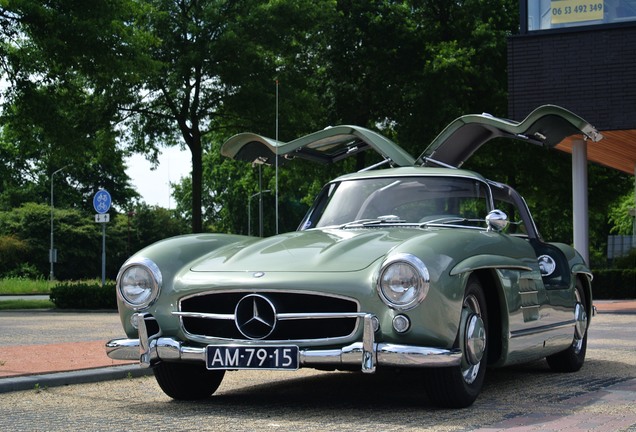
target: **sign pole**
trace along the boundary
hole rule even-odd
[[[102,223],[102,260],[101,287],[103,288],[105,284],[106,262],[106,223]]]
[[[112,200],[110,195],[105,189],[100,189],[95,195],[93,199],[93,205],[97,213],[95,216],[95,223],[102,223],[102,252],[101,283],[102,289],[105,285],[106,263],[106,223],[108,223],[110,219],[110,215],[107,213],[110,208]]]

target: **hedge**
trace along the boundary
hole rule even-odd
[[[636,269],[606,269],[593,271],[594,277],[592,284],[594,299],[636,299]]]
[[[50,299],[58,309],[117,309],[115,283],[111,281],[106,282],[102,288],[100,281],[90,282],[62,282],[51,289],[50,295]]]

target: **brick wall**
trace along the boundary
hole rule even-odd
[[[508,41],[508,67],[509,117],[520,121],[537,106],[548,103],[562,106],[576,113],[598,128],[604,130],[636,129],[636,25],[611,28],[601,28],[556,32],[543,32],[512,36]]]

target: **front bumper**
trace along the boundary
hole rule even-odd
[[[360,367],[363,372],[374,373],[377,366],[394,367],[444,367],[460,365],[462,354],[459,349],[451,350],[416,346],[385,343],[376,343],[371,314],[365,314],[364,319],[363,340],[341,348],[331,349],[299,349],[299,363],[301,367],[322,368]],[[139,322],[139,339],[113,339],[106,344],[106,353],[110,358],[118,360],[139,360],[142,367],[148,367],[162,360],[169,361],[206,362],[206,348],[189,346],[180,341],[167,337],[149,337],[144,320],[142,318]]]

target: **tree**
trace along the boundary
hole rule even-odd
[[[55,225],[55,246],[58,251],[58,260],[54,267],[55,276],[60,279],[77,278],[90,278],[99,273],[100,265],[100,233],[97,225],[87,214],[75,209],[56,209],[54,213]],[[28,203],[9,212],[0,212],[0,238],[6,239],[11,238],[20,245],[26,248],[25,252],[29,261],[35,268],[41,277],[49,274],[49,243],[51,210],[49,206],[40,204]]]
[[[304,101],[312,103],[312,93],[307,92],[299,69],[306,71],[310,64],[304,63],[312,41],[304,36],[311,31],[300,27],[304,24],[310,25],[322,2],[295,1],[291,2],[230,1],[208,2],[197,0],[151,0],[152,11],[138,24],[161,41],[151,52],[152,58],[160,66],[148,75],[136,101],[123,108],[131,114],[128,122],[138,149],[154,149],[158,144],[177,145],[182,142],[190,149],[192,156],[192,172],[190,198],[192,229],[196,233],[202,230],[202,185],[204,145],[216,137],[215,132],[232,131],[247,127],[274,132],[274,84],[276,79],[283,79],[288,84],[299,83],[298,90],[290,101],[297,105]],[[309,118],[305,105],[303,110],[288,110],[291,116]],[[286,70],[294,69],[295,74]]]
[[[0,211],[0,278],[6,275],[25,275],[31,277],[46,277],[49,273],[49,263],[48,256],[51,210],[48,205],[29,203],[8,211]],[[163,238],[187,233],[187,225],[170,210],[144,205],[133,206],[129,213],[114,215],[106,226],[107,274],[109,278],[115,278],[120,267],[131,254],[144,247]],[[102,238],[101,225],[94,222],[93,213],[76,209],[54,209],[54,223],[55,247],[58,251],[58,260],[54,268],[55,277],[62,280],[91,278],[101,273],[101,256]]]
[[[261,105],[273,107],[269,64],[275,64],[277,73],[286,75],[280,81],[284,96],[280,104],[284,127],[280,136],[284,141],[334,124],[356,124],[380,130],[417,156],[443,126],[472,106],[495,107],[503,114],[506,104],[505,36],[517,27],[516,2],[509,0],[491,0],[483,12],[476,1],[446,2],[394,2],[380,1],[360,2],[340,1],[324,2],[320,11],[308,8],[307,2],[271,2],[252,11],[236,26],[235,64],[227,69],[234,73],[223,78],[237,90],[223,107],[227,118],[241,118],[243,122],[233,122],[227,128],[235,132],[249,130],[273,137]],[[202,201],[208,212],[208,225],[225,232],[230,227],[244,231],[248,224],[244,216],[250,196],[259,191],[254,168],[243,167],[246,172],[235,171],[240,164],[216,156],[219,140],[209,136],[210,154],[206,160],[208,196]],[[360,155],[355,164],[328,168],[290,162],[279,173],[280,189],[291,202],[310,202],[320,186],[336,174],[368,166],[375,156]],[[263,167],[264,189],[275,190],[273,171]],[[177,189],[179,208],[185,210],[184,202],[189,186],[183,181]],[[299,13],[300,22],[289,17],[302,3],[310,12]],[[304,92],[289,93],[289,88],[302,87]],[[314,16],[316,25],[301,21]],[[285,35],[278,36],[278,27],[286,28]],[[485,80],[486,89],[478,85]],[[282,185],[290,185],[286,192]],[[225,167],[230,162],[235,168]]]
[[[609,220],[612,225],[610,232],[617,235],[631,235],[635,234],[634,231],[635,223],[634,219],[635,197],[633,192],[629,191],[621,198],[612,204],[609,210]]]
[[[107,187],[120,207],[130,212],[135,199],[124,171],[123,158],[131,152],[141,152],[153,161],[162,146],[181,145],[189,147],[193,158],[192,177],[177,185],[179,217],[189,220],[193,230],[248,232],[247,203],[260,190],[256,168],[219,157],[219,146],[231,134],[248,130],[286,141],[333,124],[353,123],[381,131],[416,157],[443,126],[461,114],[486,111],[499,116],[506,115],[506,38],[518,28],[516,0],[418,0],[353,2],[349,0],[251,0],[210,2],[201,0],[112,0],[88,3],[77,0],[4,0],[0,7],[2,76],[12,84],[4,96],[0,150],[4,165],[0,166],[0,205],[10,209],[27,201],[44,202],[48,196],[51,173],[68,164],[55,187],[58,203],[86,209],[97,185]],[[537,219],[547,237],[569,241],[568,228],[555,223],[554,209],[540,208],[548,188],[563,201],[568,196],[569,167],[558,153],[488,148],[471,166],[486,168],[493,178],[510,182],[539,207]],[[335,167],[319,167],[299,161],[289,162],[278,174],[283,230],[296,228],[294,222],[324,181],[339,173],[368,166],[373,158],[364,155]],[[596,238],[601,239],[608,228],[602,208],[594,210]],[[275,169],[262,166],[262,189],[275,190]],[[593,179],[589,186],[595,191],[605,187]],[[268,234],[273,232],[271,216],[266,222]],[[614,178],[600,170],[597,178]],[[623,193],[623,176],[617,184]],[[602,195],[610,200],[613,192]]]
[[[121,106],[122,110],[130,114],[127,120],[131,133],[128,137],[134,140],[137,149],[156,151],[160,143],[166,145],[178,145],[181,138],[192,154],[192,231],[201,232],[201,195],[202,137],[214,124],[214,117],[228,90],[218,79],[218,64],[224,60],[217,47],[224,21],[232,16],[231,7],[224,2],[180,1],[158,0],[148,2],[151,8],[145,17],[141,17],[136,23],[154,36],[161,42],[153,47],[150,54],[157,67],[148,71],[138,92],[138,97],[128,104]]]
[[[174,210],[170,210],[155,206],[151,206],[142,203],[130,207],[128,211],[116,215],[107,226],[107,248],[108,252],[107,271],[110,277],[114,278],[118,270],[128,257],[143,248],[155,242],[165,238],[188,233],[188,226],[185,220],[179,217]]]
[[[463,114],[487,112],[499,116],[507,115],[507,37],[518,29],[518,2],[513,0],[466,0],[447,2],[436,0],[428,0],[423,2],[412,2],[413,12],[412,20],[416,23],[414,30],[417,40],[418,68],[413,70],[404,89],[403,99],[397,109],[397,132],[401,143],[417,157],[424,148],[450,121]]]
[[[115,127],[117,111],[113,99],[124,97],[136,78],[128,72],[138,70],[145,60],[140,46],[145,44],[144,37],[125,25],[132,15],[132,0],[115,0],[88,4],[79,1],[53,0],[6,0],[0,9],[2,72],[9,85],[3,95],[2,128],[0,132],[0,154],[7,159],[12,174],[3,176],[1,180],[9,186],[3,193],[0,201],[7,209],[28,200],[41,201],[47,198],[51,173],[65,166],[66,187],[60,189],[60,198],[66,197],[68,205],[85,206],[99,186],[111,189],[115,202],[124,203],[135,195],[124,172],[123,158],[127,153],[118,146]]]

